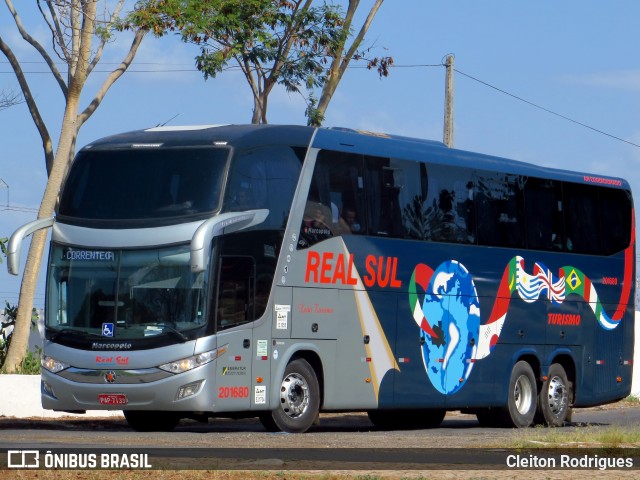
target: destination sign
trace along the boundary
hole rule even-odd
[[[62,259],[68,261],[86,261],[107,262],[115,261],[115,253],[112,251],[88,250],[82,250],[67,248],[62,251]]]

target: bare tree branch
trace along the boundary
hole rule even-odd
[[[43,58],[49,67],[62,91],[62,92],[66,99],[68,95],[68,91],[67,86],[55,64],[45,49],[26,31],[18,14],[13,5],[12,0],[5,0],[5,2],[12,15],[20,33],[23,39],[33,46]]]
[[[24,97],[19,94],[12,91],[8,92],[2,91],[0,94],[0,111],[25,102]]]
[[[56,13],[54,6],[51,2],[46,2],[51,18],[46,14],[41,5],[41,0],[38,0],[38,8],[43,18],[47,24],[52,34],[52,47],[61,60],[65,61],[65,63],[69,63],[69,56],[64,39],[64,35],[60,25],[60,22]],[[58,52],[58,48],[60,48],[61,52]]]
[[[87,69],[87,76],[89,76],[93,70],[101,60],[104,48],[109,39],[110,38],[106,35],[102,35],[100,44],[98,47],[93,59],[89,65]],[[114,24],[116,18],[121,10],[125,0],[119,0],[118,4],[105,23],[104,31],[108,31]]]
[[[340,68],[340,78],[341,78],[349,63],[361,43],[373,20],[377,12],[384,0],[376,0],[369,13],[358,34],[352,43],[351,46],[344,57],[344,59]]]
[[[48,174],[53,167],[54,156],[51,138],[44,121],[41,116],[38,108],[20,64],[10,47],[4,41],[0,36],[0,50],[8,60],[14,71],[17,78],[35,125],[40,135],[45,155],[45,160]]]
[[[78,117],[78,128],[80,128],[91,116],[99,106],[110,87],[124,74],[131,64],[143,39],[147,32],[146,31],[138,30],[135,35],[129,51],[122,63],[109,75],[92,101]]]

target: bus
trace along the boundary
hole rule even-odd
[[[61,190],[54,218],[38,220],[17,230],[9,242],[8,269],[17,272],[22,239],[36,229],[52,227],[47,279],[41,394],[43,408],[78,413],[90,410],[122,410],[130,426],[138,431],[171,430],[183,419],[258,417],[268,431],[305,432],[326,412],[365,412],[378,429],[436,428],[451,409],[476,415],[481,425],[523,428],[535,424],[560,426],[570,421],[572,409],[616,402],[630,394],[634,340],[635,246],[634,208],[629,184],[620,178],[567,171],[448,148],[438,142],[338,128],[266,125],[229,125],[225,126],[161,127],[109,136],[79,150]]]

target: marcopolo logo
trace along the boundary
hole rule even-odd
[[[94,350],[128,350],[132,348],[132,344],[127,342],[119,343],[113,342],[115,343],[99,342],[92,342],[91,348]]]

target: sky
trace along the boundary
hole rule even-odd
[[[393,56],[395,66],[388,77],[381,80],[375,72],[360,68],[349,68],[326,113],[324,126],[341,126],[442,141],[443,133],[445,69],[440,65],[447,54],[455,55],[454,93],[454,147],[547,166],[626,178],[635,196],[640,199],[640,34],[640,3],[636,0],[539,0],[533,3],[503,0],[385,0],[363,44],[371,47],[371,56]],[[177,125],[250,123],[252,104],[250,90],[240,72],[230,71],[208,81],[193,67],[197,49],[172,36],[159,39],[146,37],[129,72],[114,85],[92,118],[83,126],[77,143],[79,147],[107,135],[166,124]],[[0,111],[0,238],[9,236],[17,227],[35,218],[47,178],[41,141],[25,104]],[[62,94],[37,53],[21,39],[4,4],[0,8],[0,33],[21,61],[52,137],[56,143],[64,105]],[[269,99],[268,121],[275,124],[306,124],[302,97],[277,89]],[[83,98],[84,109],[111,68],[124,56],[131,39],[126,33],[108,45],[101,65],[88,81]],[[50,43],[34,2],[14,1],[27,29],[47,47]],[[5,261],[0,270],[0,302],[17,303],[20,278],[8,275]],[[18,83],[6,59],[0,55],[0,91],[19,91]],[[44,280],[40,281],[34,305],[44,305]],[[361,11],[365,11],[373,0],[362,0]],[[21,263],[23,269],[28,246],[25,242]]]

